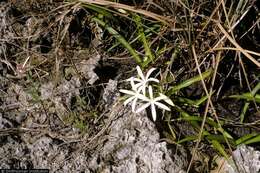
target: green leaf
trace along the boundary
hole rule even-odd
[[[260,95],[258,94],[257,93],[254,97],[251,93],[245,93],[241,95],[233,95],[229,96],[229,98],[242,99],[249,101],[254,101],[254,100],[258,103],[260,103]]]
[[[206,139],[210,141],[214,140],[219,142],[220,143],[226,143],[227,142],[225,137],[222,135],[216,135],[210,134],[206,136]],[[227,139],[230,144],[235,145],[235,143],[233,139],[227,138],[229,139]]]
[[[184,116],[178,119],[178,120],[193,121],[197,121],[202,122],[203,120],[203,118],[202,117],[194,116]],[[208,118],[206,118],[206,123],[216,128],[220,128],[219,127],[218,123],[217,123],[212,120]]]
[[[255,136],[257,137],[253,137],[253,138],[248,140],[243,143],[247,145],[249,144],[256,143],[260,142],[260,135]]]
[[[247,141],[252,138],[256,136],[258,134],[256,133],[250,133],[252,134],[248,134],[243,136],[235,141],[236,145],[239,145],[245,142],[246,141]]]
[[[137,28],[139,36],[140,41],[143,43],[144,51],[145,49],[145,55],[149,58],[143,62],[143,67],[147,66],[148,64],[154,60],[154,56],[151,51],[150,46],[146,38],[146,35],[145,35],[142,23],[142,20],[140,16],[136,14],[135,15],[134,13],[133,18],[137,26]]]
[[[205,96],[195,101],[194,102],[195,105],[198,106],[205,102],[208,98],[208,96]],[[211,95],[215,93],[213,91]]]
[[[183,88],[187,87],[197,82],[201,81],[201,79],[200,75],[198,75],[194,77],[187,80],[176,86],[171,87],[167,93],[168,97],[169,96],[173,94],[177,91],[178,91]],[[202,74],[202,78],[203,80],[211,75],[212,71],[212,69],[211,69],[207,71],[203,73]]]
[[[221,155],[225,157],[226,160],[228,160],[229,156],[228,155],[225,151],[224,147],[217,141],[215,140],[213,140],[211,141],[213,146]]]
[[[252,99],[252,101],[258,102],[259,104],[260,100],[260,99],[258,95],[256,95],[256,94],[260,88],[260,83],[258,83],[251,92],[252,93],[246,93],[242,94],[242,97],[248,98],[246,99],[249,100],[251,99],[247,99],[250,98]],[[242,112],[240,114],[240,122],[243,123],[245,118],[246,113],[249,107],[249,104],[251,103],[246,102],[243,107]]]
[[[217,130],[221,132],[223,136],[229,139],[233,139],[233,137],[226,131],[221,127],[217,128]]]
[[[197,139],[199,137],[195,136],[188,136],[178,141],[177,144],[179,144],[189,141],[193,141]]]
[[[243,123],[245,118],[246,113],[249,107],[249,103],[245,103],[240,114],[240,122]]]
[[[131,46],[125,39],[124,37],[119,34],[116,30],[106,24],[106,23],[99,19],[95,17],[94,17],[91,19],[95,22],[96,22],[103,27],[116,39],[126,48],[133,57],[138,64],[142,65],[142,61],[139,56],[136,52]]]
[[[242,99],[244,99],[248,101],[255,101],[256,103],[260,103],[260,95],[258,94],[256,94],[260,88],[260,83],[258,83],[251,92],[244,93],[240,95],[233,95],[229,96],[229,98]],[[243,123],[245,118],[246,113],[249,107],[250,102],[249,104],[247,101],[244,105],[240,114],[240,122]]]
[[[192,100],[187,98],[181,97],[176,98],[179,99],[177,100],[185,104],[187,104],[193,106],[198,107],[208,99],[208,96],[204,96],[199,99],[197,100]],[[214,93],[213,91],[212,95]]]
[[[190,115],[179,107],[177,106],[175,106],[175,108],[179,113],[180,111],[180,114],[182,118],[186,118],[190,117]],[[193,127],[199,130],[200,128],[199,124],[197,123],[199,122],[193,121],[189,121]]]

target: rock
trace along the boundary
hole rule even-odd
[[[260,171],[260,152],[255,150],[251,147],[245,145],[241,145],[234,151],[233,152],[233,161],[231,157],[230,160],[226,161],[223,159],[222,158],[223,161],[221,165],[221,166],[222,167],[215,172],[226,173],[259,173]]]
[[[112,80],[110,79],[106,86],[106,88],[104,90],[103,97],[102,97],[104,102],[108,105],[111,105],[114,101],[115,103],[116,98],[120,97],[119,96],[119,93],[117,91],[117,87],[118,81],[114,80]]]
[[[148,172],[155,173],[172,173],[185,172],[184,170],[187,165],[187,156],[183,148],[179,148],[172,150],[167,148],[166,142],[161,142],[159,134],[155,127],[154,123],[150,121],[145,114],[134,114],[128,109],[123,107],[121,103],[114,103],[115,107],[111,105],[111,111],[105,116],[110,118],[107,122],[108,125],[106,131],[104,131],[96,138],[80,152],[72,153],[70,145],[64,145],[60,146],[56,139],[53,139],[45,135],[30,143],[24,143],[20,144],[11,137],[8,137],[7,142],[8,145],[3,145],[0,151],[0,155],[4,156],[8,155],[2,163],[1,168],[11,168],[10,161],[14,158],[18,158],[16,166],[13,168],[20,168],[21,164],[25,169],[27,161],[34,168],[47,168],[51,170],[51,172],[79,172],[83,171],[88,172],[127,173],[144,173]],[[24,152],[24,148],[27,148],[27,152],[22,154],[20,152]],[[180,151],[175,153],[176,150]],[[82,144],[79,144],[82,148]]]
[[[85,50],[82,50],[78,52],[74,55],[76,58],[80,58],[84,59],[78,64],[77,63],[77,68],[81,74],[87,78],[88,78],[88,84],[92,85],[99,79],[98,75],[94,72],[94,68],[95,69],[97,65],[99,60],[101,59],[101,55],[97,52],[91,53],[90,52]]]
[[[96,171],[100,171],[120,173],[138,173],[142,172],[161,173],[171,172],[169,173],[181,172],[185,172],[184,170],[187,163],[187,159],[186,154],[183,149],[179,148],[181,155],[174,154],[172,150],[168,149],[165,142],[160,142],[159,134],[156,129],[154,124],[149,120],[145,114],[133,114],[130,110],[122,109],[115,112],[121,115],[116,121],[112,122],[108,135],[107,141],[99,151],[95,152],[94,156],[90,160],[89,169]]]

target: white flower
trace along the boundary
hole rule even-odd
[[[148,107],[151,106],[152,117],[155,122],[156,120],[156,106],[157,106],[161,109],[169,111],[171,109],[160,101],[163,101],[172,106],[174,106],[173,102],[165,95],[161,93],[159,93],[159,97],[154,98],[153,94],[153,90],[152,86],[148,85],[149,82],[155,82],[159,83],[159,80],[154,78],[149,78],[151,74],[155,69],[155,68],[150,69],[147,73],[145,77],[140,68],[139,66],[136,67],[138,74],[140,78],[136,78],[132,77],[126,80],[131,82],[130,83],[132,88],[132,90],[127,90],[123,89],[119,90],[121,92],[125,94],[130,95],[130,97],[123,102],[125,106],[131,102],[132,112],[138,113],[142,111]],[[146,88],[148,88],[148,90],[149,96],[146,96]],[[135,109],[139,103],[140,107],[136,110]]]
[[[170,111],[170,108],[162,103],[158,102],[162,100],[169,104],[169,105],[174,106],[173,102],[166,96],[160,93],[160,96],[155,98],[153,98],[153,93],[152,88],[150,85],[148,89],[149,93],[149,99],[148,103],[143,104],[140,108],[137,109],[136,113],[138,113],[145,109],[149,106],[151,106],[151,111],[153,120],[156,121],[156,110],[155,105],[164,110]]]
[[[131,79],[130,77],[130,81],[132,89],[133,90],[127,90],[123,89],[119,90],[121,92],[129,95],[133,95],[132,96],[125,100],[124,103],[125,106],[132,101],[132,112],[135,112],[135,108],[137,103],[137,100],[140,99],[145,101],[149,101],[149,99],[143,95],[139,93],[139,92],[136,87],[133,80],[133,76]]]
[[[146,87],[147,87],[149,82],[154,82],[159,83],[159,80],[155,78],[150,77],[150,76],[152,73],[156,68],[151,68],[147,73],[145,77],[140,67],[138,66],[136,67],[138,74],[138,76],[141,78],[134,78],[132,77],[127,80],[131,82],[132,79],[135,82],[137,82],[137,84],[134,84],[136,89],[137,89],[138,92],[142,91],[143,95],[145,95]]]

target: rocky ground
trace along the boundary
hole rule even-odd
[[[82,28],[77,21],[83,11],[79,8],[75,8],[72,12],[68,10],[68,14],[64,14],[66,12],[61,3],[50,4],[41,2],[31,4],[25,0],[24,3],[1,2],[1,11],[0,15],[1,53],[3,57],[1,61],[1,85],[0,140],[0,169],[49,169],[53,172],[177,172],[183,171],[187,164],[187,155],[185,150],[181,147],[169,150],[166,143],[160,141],[160,137],[154,124],[143,114],[134,114],[119,101],[119,92],[117,87],[119,80],[119,73],[104,76],[101,71],[117,69],[119,68],[111,66],[107,60],[98,53],[98,35],[91,42],[86,28]],[[43,16],[50,10],[54,10],[47,17]],[[77,68],[72,68],[68,61],[74,61],[73,65]],[[58,12],[57,7],[62,8],[63,15]],[[52,72],[58,68],[57,74]]]

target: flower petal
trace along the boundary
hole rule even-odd
[[[145,78],[141,69],[138,65],[136,68],[139,76],[140,76],[142,80],[145,80]]]
[[[156,68],[152,68],[147,72],[146,77],[145,79],[148,80],[149,78],[149,77]]]
[[[149,78],[149,80],[148,78],[146,82],[154,82],[159,83],[159,80],[155,78]]]
[[[130,82],[131,81],[133,77],[131,77],[129,78],[124,81],[129,81]]]
[[[171,109],[167,106],[159,102],[157,102],[153,103],[159,107],[159,108],[169,111],[171,111]]]
[[[145,103],[147,104],[144,104],[136,110],[136,113],[138,113],[142,111],[148,107],[149,105],[150,107],[150,103]]]
[[[136,91],[137,89],[137,88],[134,82],[133,77],[130,78],[130,83],[133,90]]]
[[[142,86],[141,90],[142,90],[143,95],[145,95],[146,91],[146,86]]]
[[[138,90],[138,88],[143,86],[143,82],[141,82],[136,84],[135,85],[135,86]]]
[[[135,97],[141,100],[148,102],[150,102],[150,99],[143,95],[138,93],[136,93]]]
[[[159,93],[160,97],[163,97],[163,100],[167,103],[172,106],[174,106],[174,104],[170,98],[165,95],[161,93]]]
[[[135,112],[136,102],[137,102],[137,98],[135,98],[132,103],[132,112]]]
[[[143,82],[143,80],[138,78],[132,77],[131,78],[133,78],[134,81],[139,82]],[[128,81],[130,81],[130,78],[129,79]]]
[[[159,97],[154,98],[154,101],[157,102],[158,101],[167,99],[168,97],[160,93],[159,92]]]
[[[119,91],[125,94],[133,95],[137,95],[136,94],[134,91],[130,90],[120,89]]]
[[[138,86],[137,93],[140,93],[140,91],[143,91],[143,86],[140,86],[139,88]],[[143,93],[141,94],[145,96],[145,94]]]
[[[150,99],[153,100],[153,93],[151,85],[150,87],[149,85],[148,90]]]
[[[153,104],[151,104],[151,108],[152,116],[153,120],[156,121],[156,112],[155,105]]]
[[[132,101],[135,97],[133,96],[129,98],[124,101],[124,106],[125,106]]]

